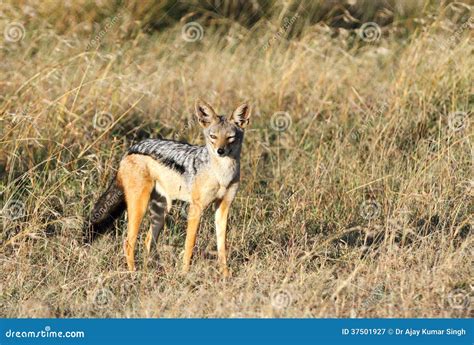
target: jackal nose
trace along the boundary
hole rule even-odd
[[[225,152],[226,151],[222,148],[218,148],[217,152],[221,157]]]

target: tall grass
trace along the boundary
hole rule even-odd
[[[340,25],[339,10],[348,7],[327,3],[308,11],[298,11],[302,2],[247,2],[222,1],[220,6],[202,1],[170,10],[171,1],[149,7],[148,2],[108,3],[73,2],[67,7],[53,0],[39,3],[19,2],[3,4],[2,30],[17,22],[25,29],[19,39],[4,39],[1,49],[0,154],[2,225],[0,252],[0,316],[115,317],[147,316],[212,317],[466,317],[471,315],[472,282],[473,162],[472,131],[473,81],[472,8],[465,4],[407,2],[370,11],[372,1],[343,15],[354,17],[355,25]],[[231,209],[229,225],[229,263],[234,277],[222,282],[216,270],[214,228],[210,209],[202,221],[191,274],[180,276],[180,257],[183,248],[186,206],[179,203],[172,210],[154,257],[146,258],[141,246],[137,254],[139,272],[128,274],[122,252],[125,220],[119,222],[114,233],[85,248],[79,241],[84,214],[105,188],[126,148],[136,141],[150,137],[165,137],[201,143],[200,130],[193,120],[193,101],[200,96],[226,114],[243,100],[249,100],[254,110],[242,153],[242,187]],[[372,20],[379,23],[380,33],[371,43],[361,38],[360,25]],[[198,39],[183,30],[185,23],[198,22]],[[384,12],[389,19],[379,20]]]

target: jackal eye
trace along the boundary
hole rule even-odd
[[[211,134],[210,133],[210,138],[213,140],[217,139],[217,137],[215,135]]]
[[[227,140],[230,142],[233,142],[235,140],[235,136],[230,136],[228,138],[227,136]]]

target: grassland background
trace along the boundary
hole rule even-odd
[[[0,317],[17,317],[465,317],[472,316],[473,276],[473,162],[472,129],[473,85],[472,2],[406,1],[173,1],[4,1],[0,3],[0,145],[1,239],[0,246]],[[212,209],[205,213],[190,274],[180,275],[187,207],[179,203],[171,211],[154,257],[144,258],[143,242],[148,220],[142,226],[137,255],[139,272],[128,274],[122,252],[125,218],[118,222],[114,232],[86,248],[80,241],[83,217],[107,185],[127,147],[146,137],[165,137],[201,143],[200,130],[193,120],[193,101],[200,96],[226,114],[245,99],[252,104],[253,114],[242,154],[242,186],[231,210],[228,239],[231,279],[222,280],[217,272]],[[376,22],[382,34],[372,42],[360,36],[363,23]],[[197,34],[184,31],[190,23],[199,23]]]

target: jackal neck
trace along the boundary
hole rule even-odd
[[[209,163],[210,169],[215,177],[218,181],[221,186],[226,187],[232,182],[239,178],[240,172],[240,160],[237,158],[231,156],[219,157],[212,155],[210,155]]]

